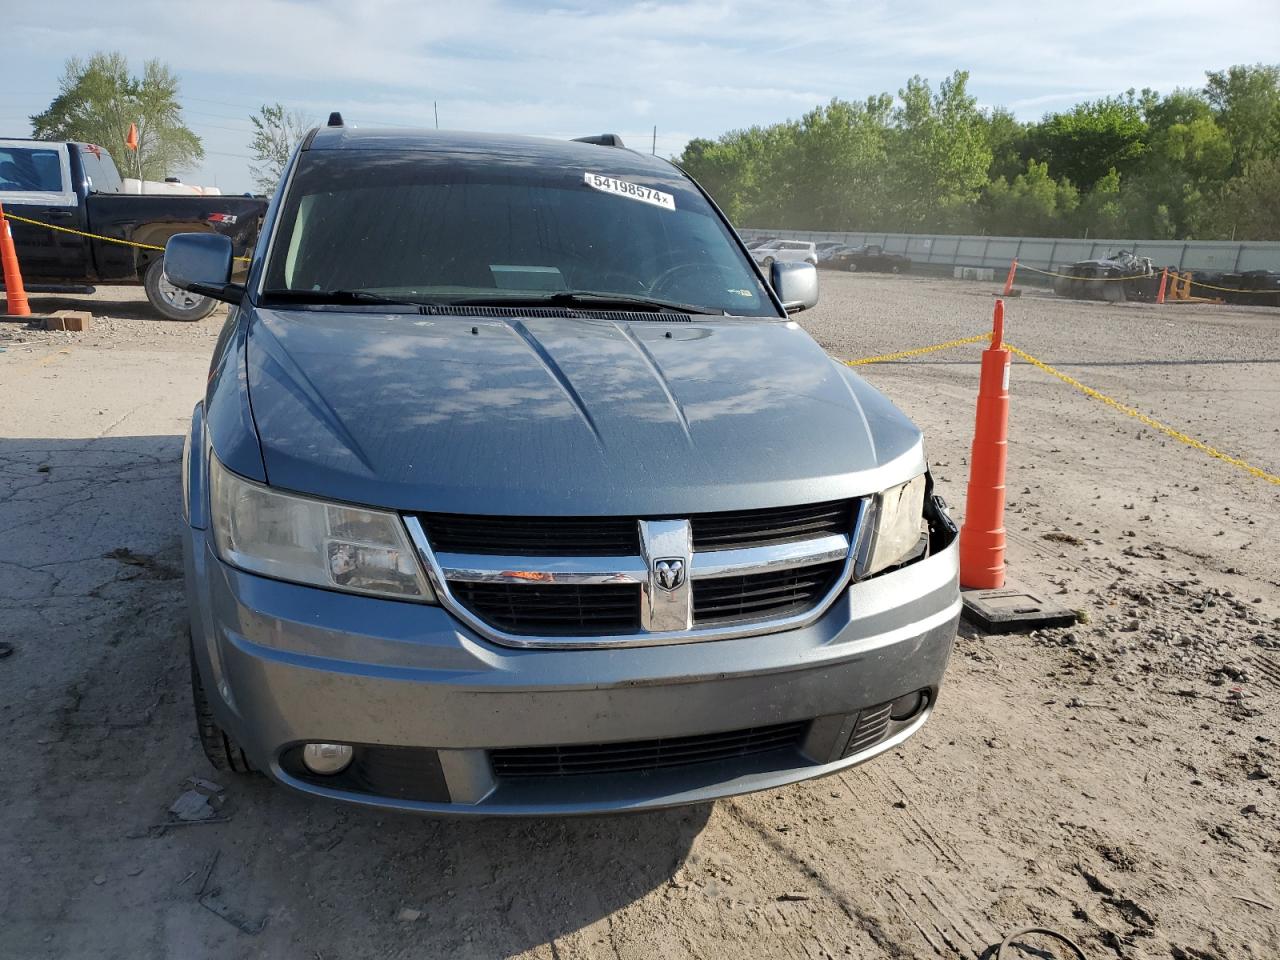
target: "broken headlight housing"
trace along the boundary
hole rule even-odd
[[[926,488],[926,475],[922,474],[907,482],[884,491],[877,498],[875,529],[871,538],[869,553],[861,571],[863,576],[869,576],[900,563],[919,546],[924,529],[923,507]]]
[[[395,513],[339,504],[276,490],[231,473],[211,455],[210,460],[211,527],[217,552],[224,561],[247,572],[287,581],[339,591],[425,602],[436,600],[399,516]]]

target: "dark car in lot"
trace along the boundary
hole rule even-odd
[[[788,314],[817,303],[817,273],[811,264],[773,262],[766,279],[708,196],[674,165],[598,137],[594,143],[430,131],[353,129],[334,118],[298,146],[271,207],[246,282],[231,281],[231,241],[212,234],[172,237],[165,257],[175,285],[234,304],[214,351],[206,396],[194,410],[184,457],[184,545],[194,699],[201,742],[215,768],[261,772],[299,792],[367,805],[439,813],[538,815],[630,810],[693,803],[837,772],[894,748],[922,726],[936,703],[960,614],[956,532],[929,478],[921,431],[876,390],[826,353]]]
[[[856,272],[862,271],[875,272],[901,273],[910,271],[912,264],[911,259],[903,255],[887,252],[879,245],[850,246],[835,250],[824,260],[820,260],[820,265],[828,268]]]
[[[225,195],[125,194],[124,183],[108,151],[90,143],[0,139],[0,202],[9,213],[71,232],[11,219],[10,225],[26,287],[32,291],[80,290],[101,285],[142,284],[153,307],[170,320],[198,320],[211,312],[217,301],[174,287],[164,277],[162,250],[169,237],[182,232],[203,231],[228,237],[236,257],[250,252],[266,207],[266,199]],[[87,237],[86,233],[142,245],[134,246]]]

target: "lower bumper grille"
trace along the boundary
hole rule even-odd
[[[503,749],[491,751],[490,758],[495,776],[501,778],[546,777],[633,772],[730,759],[797,747],[807,728],[808,720],[789,723],[706,735],[614,743]]]

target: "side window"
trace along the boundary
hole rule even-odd
[[[122,181],[112,158],[103,148],[92,144],[83,144],[78,147],[83,168],[90,180],[92,193],[122,193]]]
[[[63,191],[60,153],[57,149],[45,148],[30,148],[0,147],[0,191],[58,193]]]

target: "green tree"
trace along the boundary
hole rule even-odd
[[[205,155],[200,140],[182,121],[178,79],[166,65],[155,59],[146,61],[141,77],[130,76],[127,59],[120,53],[96,53],[86,62],[74,57],[67,61],[58,94],[44,112],[30,117],[33,136],[39,139],[72,140],[100,144],[108,149],[124,176],[155,180],[188,169]],[[138,148],[135,153],[124,144],[131,124],[137,125]]]
[[[1055,181],[1050,177],[1048,164],[1029,160],[1025,171],[1015,177],[1011,183],[1001,177],[990,184],[985,196],[987,230],[996,235],[1057,235],[1065,231],[1072,215],[1080,203],[1078,190],[1065,178]]]
[[[892,102],[888,95],[880,95],[863,102],[850,102],[837,99],[806,114],[795,132],[792,186],[797,201],[794,215],[820,229],[842,229],[851,224],[863,226],[878,225],[885,216],[885,174],[887,165],[888,125]]]
[[[1121,195],[1121,176],[1114,168],[1095,183],[1093,189],[1083,196],[1073,219],[1075,225],[1074,234],[1104,238],[1117,238],[1126,234],[1126,210]]]
[[[1011,179],[1026,170],[1029,125],[1019,122],[1012,112],[1004,108],[998,107],[983,115],[980,124],[984,130],[988,146],[992,153],[992,160],[988,173],[990,180],[994,181],[1000,178]]]
[[[295,147],[305,135],[312,123],[306,116],[296,111],[288,111],[279,102],[269,105],[263,105],[258,113],[249,117],[254,129],[250,145],[256,162],[248,167],[260,191],[267,194],[273,194]]]
[[[1238,65],[1223,71],[1207,74],[1206,95],[1216,114],[1217,121],[1232,145],[1234,156],[1233,173],[1240,173],[1258,159],[1275,154],[1280,145],[1280,66],[1259,64],[1251,66]]]
[[[1254,161],[1241,176],[1230,181],[1223,192],[1221,203],[1216,212],[1214,233],[1219,237],[1240,240],[1274,240],[1280,236],[1280,157],[1266,157]]]
[[[895,134],[892,141],[890,174],[895,185],[894,197],[900,229],[911,231],[954,228],[969,221],[972,207],[986,181],[992,157],[975,98],[967,93],[968,72],[957,71],[941,82],[935,95],[928,81],[916,75],[899,93],[901,104],[894,113]]]
[[[1091,187],[1113,168],[1123,174],[1135,168],[1145,153],[1148,127],[1143,115],[1142,106],[1132,90],[1121,96],[1080,103],[1069,111],[1046,116],[1030,133],[1030,156],[1046,163],[1058,174],[1085,188]]]

